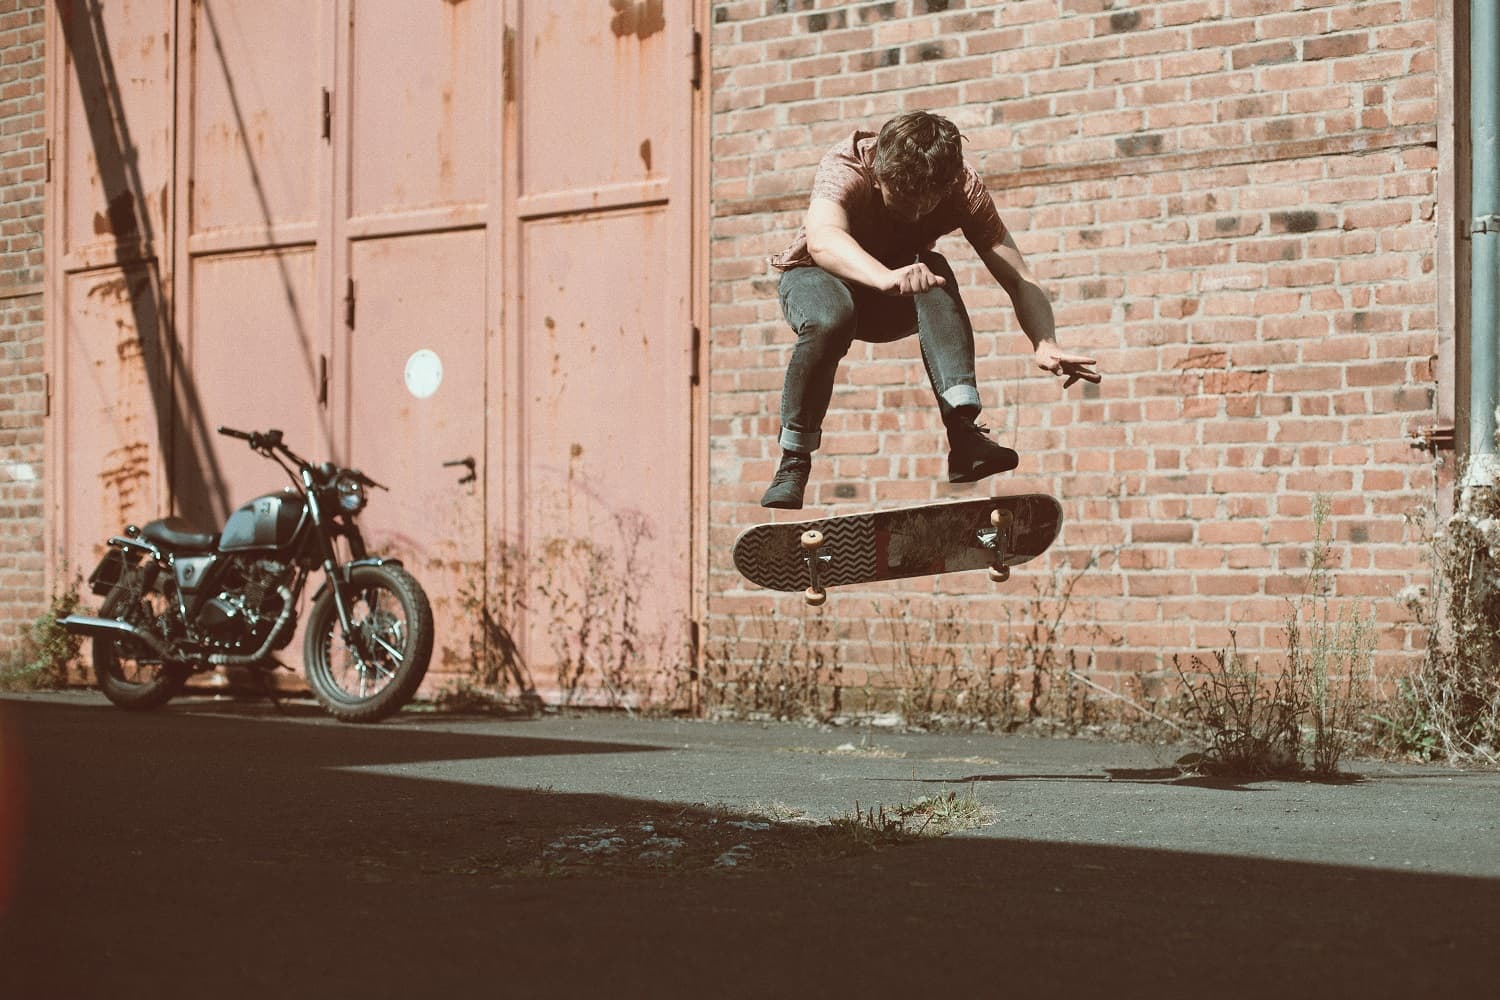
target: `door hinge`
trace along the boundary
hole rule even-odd
[[[694,90],[701,89],[703,81],[703,37],[701,31],[695,30],[693,34],[692,45],[692,68],[691,83]]]
[[[504,28],[502,40],[502,94],[504,104],[509,105],[515,101],[516,73],[516,31],[508,25]]]
[[[356,283],[352,277],[347,277],[346,282],[346,292],[344,298],[344,322],[346,327],[352,330],[355,326],[356,304]]]
[[[43,373],[43,414],[44,418],[51,416],[52,410],[52,397],[51,378],[50,373]]]
[[[1409,440],[1413,447],[1435,455],[1440,451],[1454,450],[1456,446],[1456,429],[1452,424],[1427,426],[1419,428],[1410,436]]]
[[[318,400],[319,405],[326,408],[328,400],[328,357],[326,353],[319,353],[319,367]]]
[[[331,140],[331,120],[332,114],[331,93],[326,87],[321,90],[321,138],[325,140]]]
[[[53,156],[52,149],[52,140],[48,139],[45,141],[44,162],[44,183],[50,183],[52,180]]]
[[[702,338],[700,328],[695,323],[692,327],[691,344],[691,360],[690,385],[697,387],[701,381],[701,373]]]

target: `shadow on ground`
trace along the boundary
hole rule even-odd
[[[1169,852],[967,836],[859,846],[799,824],[772,824],[707,807],[421,780],[400,775],[402,762],[472,759],[500,769],[524,754],[567,754],[588,762],[659,747],[534,739],[523,722],[505,723],[505,735],[314,725],[267,716],[152,714],[37,702],[0,704],[13,762],[19,745],[28,800],[15,893],[0,924],[0,996],[766,996],[1010,995],[1262,996],[1273,983],[1288,996],[1483,995],[1494,983],[1492,935],[1500,909],[1495,881]],[[380,764],[382,774],[342,769]]]

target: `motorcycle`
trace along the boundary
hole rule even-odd
[[[252,450],[280,465],[295,485],[254,499],[232,512],[219,534],[201,533],[181,518],[169,517],[126,528],[124,536],[108,538],[109,549],[89,579],[90,591],[105,598],[97,616],[73,614],[58,620],[67,631],[92,638],[93,667],[99,687],[111,702],[126,709],[153,710],[181,692],[191,674],[227,666],[252,667],[265,681],[280,664],[272,656],[293,641],[303,587],[318,568],[326,575],[311,603],[304,634],[304,671],[312,692],[328,713],[345,722],[376,722],[397,711],[413,697],[427,671],[433,647],[433,615],[424,589],[397,559],[369,555],[356,521],[373,488],[386,489],[359,470],[304,460],[284,445],[282,431],[246,432],[220,426],[219,434],[246,441]],[[340,539],[349,557],[340,559]]]

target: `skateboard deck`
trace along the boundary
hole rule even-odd
[[[809,603],[820,604],[829,587],[988,568],[994,581],[1006,579],[1009,568],[1041,555],[1058,536],[1063,515],[1057,499],[1043,494],[1025,494],[860,513],[808,521],[765,524],[745,529],[734,543],[733,556],[737,570],[753,584],[780,591],[804,590]]]

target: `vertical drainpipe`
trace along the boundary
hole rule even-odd
[[[1470,118],[1472,145],[1472,198],[1469,459],[1464,486],[1495,486],[1500,480],[1500,465],[1496,453],[1496,406],[1500,399],[1500,285],[1500,4],[1493,0],[1471,0],[1470,43]]]

